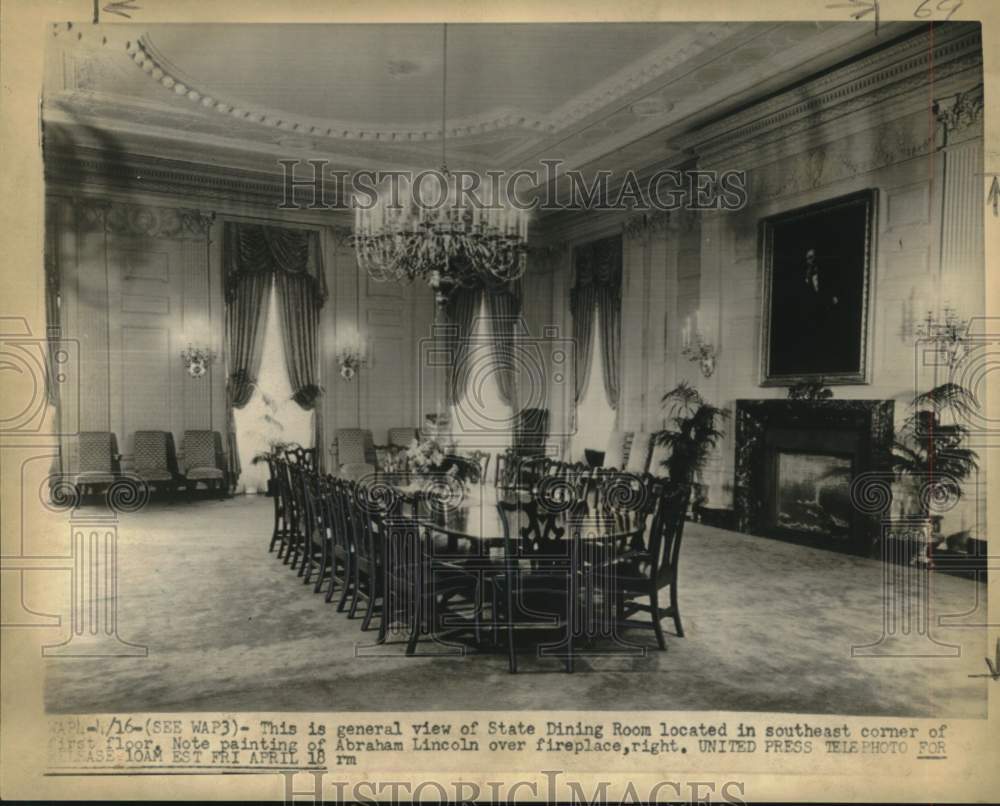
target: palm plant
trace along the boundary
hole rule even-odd
[[[910,411],[893,445],[892,466],[896,479],[909,483],[921,516],[928,519],[931,497],[927,486],[932,485],[938,492],[957,499],[962,497],[961,485],[978,467],[978,457],[975,451],[964,446],[970,430],[959,421],[969,415],[978,407],[978,401],[968,389],[956,383],[948,382],[916,396],[910,404]]]
[[[706,402],[697,390],[684,380],[679,385],[665,394],[661,400],[661,405],[666,411],[667,420],[673,427],[657,432],[653,437],[657,444],[670,448],[669,456],[662,463],[667,469],[671,479],[684,483],[691,483],[704,466],[708,457],[724,434],[720,427],[721,421],[729,416],[729,412]]]

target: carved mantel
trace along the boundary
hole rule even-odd
[[[736,448],[734,504],[738,530],[752,534],[767,534],[772,527],[767,518],[768,504],[775,491],[767,487],[774,479],[773,468],[769,466],[774,460],[767,443],[768,430],[774,428],[831,434],[853,434],[857,439],[858,448],[853,476],[871,472],[889,472],[893,437],[894,402],[890,400],[806,399],[736,400],[735,442]],[[873,515],[859,512],[855,522],[851,550],[868,551],[878,535],[879,523]]]

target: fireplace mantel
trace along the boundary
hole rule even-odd
[[[738,530],[753,534],[769,534],[773,525],[768,522],[770,501],[775,491],[767,487],[774,482],[771,451],[768,445],[768,433],[776,430],[827,435],[827,439],[843,433],[845,443],[854,445],[855,475],[871,471],[889,471],[891,464],[894,405],[892,400],[855,400],[829,399],[815,400],[770,399],[766,400],[737,400],[735,432],[736,449],[734,502]],[[858,512],[848,550],[868,551],[878,534],[878,521]]]

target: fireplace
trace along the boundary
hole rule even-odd
[[[792,539],[854,552],[868,552],[878,535],[878,521],[855,510],[850,497],[851,482],[860,472],[889,471],[892,441],[893,401],[868,400],[824,400],[738,400],[736,408],[736,449],[735,508],[738,530],[753,534]]]
[[[846,455],[784,452],[777,453],[777,471],[775,479],[775,493],[772,497],[773,513],[770,518],[777,529],[821,535],[828,535],[837,539],[849,538],[853,523],[853,513],[850,504],[850,485],[854,464],[854,456]]]

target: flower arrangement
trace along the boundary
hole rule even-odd
[[[395,446],[376,447],[377,465],[379,472],[390,478],[402,478],[410,471],[409,449]]]
[[[447,443],[435,437],[424,436],[412,441],[405,455],[411,469],[419,475],[446,475],[464,483],[472,477],[475,464],[455,455],[455,447],[453,443]]]

